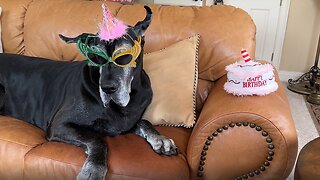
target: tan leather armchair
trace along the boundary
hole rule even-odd
[[[199,51],[199,77],[197,97],[197,107],[198,119],[195,127],[191,129],[171,127],[156,127],[162,134],[174,139],[181,152],[178,156],[172,157],[161,156],[155,153],[143,139],[131,134],[105,139],[109,149],[108,160],[109,168],[108,179],[182,179],[215,179],[219,180],[238,179],[262,179],[275,180],[286,179],[293,167],[297,151],[297,137],[286,95],[282,86],[277,78],[280,86],[278,91],[267,96],[236,97],[228,94],[223,90],[223,85],[226,81],[225,66],[242,58],[239,49],[246,48],[252,56],[255,50],[255,26],[249,15],[242,10],[229,6],[191,7],[158,6],[151,5],[154,16],[153,21],[146,34],[145,52],[153,52],[197,33],[201,35]],[[6,53],[15,53],[67,61],[80,60],[84,59],[77,50],[75,46],[68,46],[57,37],[59,33],[75,36],[83,32],[96,33],[97,24],[101,18],[100,11],[101,1],[69,0],[1,0],[0,5],[3,9],[3,14],[1,18],[3,47]],[[83,150],[75,146],[56,142],[47,142],[45,138],[45,132],[36,127],[18,120],[7,117],[0,117],[0,179],[75,179],[85,159],[85,154]],[[131,25],[144,17],[145,13],[143,5],[124,5],[110,2],[108,6],[116,16]]]

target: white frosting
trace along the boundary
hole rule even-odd
[[[225,90],[229,93],[240,96],[247,95],[266,95],[272,92],[277,90],[278,84],[276,83],[273,71],[273,67],[269,64],[262,64],[257,62],[251,61],[246,63],[243,61],[241,61],[230,65],[226,68],[228,72],[227,76],[228,80],[224,86]]]

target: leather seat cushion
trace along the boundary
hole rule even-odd
[[[170,157],[156,154],[148,143],[143,139],[134,134],[130,134],[113,137],[106,137],[105,140],[108,146],[108,165],[109,169],[108,176],[112,179],[189,179],[189,168],[185,156],[191,129],[170,127],[156,127],[161,134],[170,137],[175,141],[181,152],[178,156]],[[3,160],[12,162],[12,158],[18,161],[21,161],[24,165],[22,174],[26,179],[74,179],[80,170],[85,158],[85,153],[81,148],[68,144],[57,142],[47,142],[45,139],[45,133],[41,130],[25,122],[5,117],[0,117],[0,147],[3,147],[3,140],[20,146],[11,146],[6,151],[20,151],[20,148],[30,147],[17,157],[8,157]],[[8,169],[8,178],[12,171]]]
[[[45,135],[43,131],[36,127],[18,120],[11,118],[0,116],[0,175],[1,179],[19,180],[23,176],[24,162],[24,158],[27,153],[34,147],[47,141],[44,139]]]

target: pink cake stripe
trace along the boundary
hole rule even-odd
[[[230,83],[239,84],[241,83],[233,80],[229,80]]]
[[[244,80],[250,77],[255,77],[257,76],[268,72],[273,71],[273,66],[269,64],[260,64],[261,68],[257,70],[250,71],[246,71],[242,70],[239,68],[234,68],[237,67],[238,63],[234,63],[234,64],[229,65],[226,67],[226,71],[228,71],[228,73],[231,73],[235,75],[239,78]]]
[[[263,87],[265,88],[249,89],[235,88],[234,86],[229,83],[225,83],[224,88],[228,93],[238,96],[255,95],[264,96],[269,94],[277,90],[278,89],[278,85],[276,82],[272,85],[270,85]]]
[[[269,80],[272,80],[276,77],[272,76],[274,77],[269,78]]]

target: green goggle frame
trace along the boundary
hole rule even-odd
[[[77,44],[77,46],[81,53],[87,58],[88,64],[90,66],[102,67],[110,63],[110,62],[116,65],[117,66],[124,68],[125,67],[136,67],[136,63],[135,61],[138,57],[141,51],[141,36],[139,36],[137,40],[134,40],[134,46],[129,49],[127,47],[123,46],[116,48],[111,57],[109,57],[105,49],[98,46],[88,46],[89,38],[97,38],[97,36],[95,35],[88,35],[84,42],[83,43],[81,39],[78,39]],[[98,56],[102,58],[107,61],[100,64],[96,63],[92,60],[92,55],[94,56]],[[128,58],[127,59],[127,60],[123,62],[122,63],[120,59],[124,57]]]

